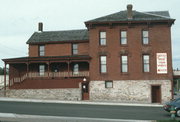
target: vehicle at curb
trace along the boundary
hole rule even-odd
[[[180,116],[180,98],[176,98],[178,99],[175,99],[169,102],[165,103],[165,105],[163,107],[165,111],[170,112],[171,112],[172,108],[173,107],[176,112],[176,114],[179,118]]]

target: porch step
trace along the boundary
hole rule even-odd
[[[79,83],[83,81],[83,79],[81,78],[70,78],[66,79],[27,79],[20,83],[16,83],[11,86],[10,85],[10,89],[48,89],[63,88],[79,88]]]

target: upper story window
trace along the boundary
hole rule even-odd
[[[74,55],[78,54],[78,44],[72,44],[72,54]]]
[[[45,56],[45,46],[44,45],[40,45],[39,48],[39,56]]]
[[[120,41],[121,45],[126,45],[127,43],[127,31],[121,31],[120,35],[121,33],[120,37],[121,35],[121,40]]]
[[[124,56],[126,55],[122,56],[121,57],[121,72],[127,73],[128,71],[128,56]]]
[[[107,56],[100,56],[100,72],[103,73],[107,73],[107,62],[106,59],[107,61]]]
[[[143,30],[142,33],[142,43],[145,45],[149,44],[149,32],[147,30]]]
[[[143,72],[149,72],[150,70],[150,56],[148,55],[143,55]]]
[[[105,31],[101,31],[100,34],[99,38],[100,37],[99,41],[100,45],[106,45],[106,32]]]

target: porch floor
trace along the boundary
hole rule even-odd
[[[66,79],[27,79],[19,83],[16,83],[11,86],[10,85],[10,89],[48,89],[63,88],[79,88],[79,82],[83,81],[82,80],[82,78],[70,78]]]

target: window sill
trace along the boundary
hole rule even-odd
[[[142,46],[146,47],[151,46],[153,45],[149,44],[142,44]]]
[[[100,75],[104,76],[108,75],[108,73],[100,73]]]
[[[124,47],[128,47],[128,44],[120,44],[120,46]]]
[[[152,72],[143,72],[143,74],[150,74]]]
[[[114,87],[104,87],[107,89],[112,89]]]
[[[121,72],[121,75],[129,75],[129,73],[127,72]]]
[[[99,45],[99,47],[107,47],[107,45]]]

